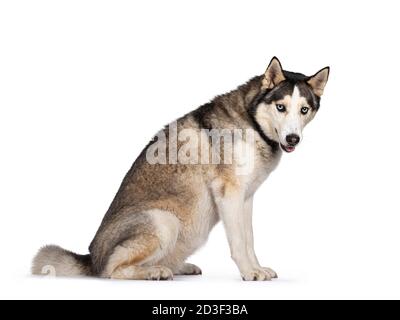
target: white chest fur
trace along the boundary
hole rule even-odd
[[[267,179],[269,175],[277,166],[281,157],[282,152],[279,150],[275,153],[270,152],[268,147],[266,147],[264,142],[260,140],[260,138],[256,136],[255,140],[251,143],[240,141],[235,146],[236,172],[237,176],[241,182],[246,198],[248,198],[252,196],[263,182]]]

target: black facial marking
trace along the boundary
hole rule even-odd
[[[317,111],[319,107],[320,101],[320,97],[316,96],[313,91],[311,87],[306,82],[309,78],[303,74],[284,71],[285,76],[286,80],[282,82],[271,90],[266,94],[263,101],[268,104],[281,100],[287,95],[291,96],[293,94],[294,86],[297,86],[299,90],[301,96],[303,96],[313,111]]]
[[[320,97],[316,96],[313,91],[312,89],[307,83],[310,77],[307,76],[303,74],[294,72],[284,71],[284,74],[287,82],[291,83],[294,87],[296,84],[298,88],[301,96],[304,96],[312,110],[317,111],[319,107],[320,99]]]
[[[307,83],[303,82],[299,83],[298,82],[297,86],[299,90],[301,96],[305,97],[306,101],[313,111],[317,111],[319,109],[320,101],[320,97],[316,96],[311,88]]]
[[[294,85],[290,82],[284,81],[277,86],[275,87],[266,94],[263,100],[266,104],[270,104],[277,101],[282,100],[285,96],[290,95],[292,95],[294,89]]]
[[[279,143],[275,141],[268,137],[262,129],[260,125],[256,120],[255,118],[255,114],[257,110],[258,105],[265,99],[265,96],[272,90],[264,90],[266,91],[262,91],[259,95],[255,97],[251,103],[251,107],[250,107],[248,112],[254,128],[259,134],[261,137],[266,143],[266,144],[270,146],[272,153],[276,153],[279,149]]]

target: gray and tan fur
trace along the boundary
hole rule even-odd
[[[283,71],[278,58],[273,58],[264,74],[255,77],[235,90],[217,97],[205,105],[177,120],[178,130],[190,128],[199,136],[205,133],[200,129],[248,129],[254,131],[255,139],[254,149],[255,163],[253,170],[245,175],[237,175],[236,170],[239,163],[225,164],[150,164],[146,159],[146,147],[126,175],[90,246],[88,255],[78,255],[55,246],[47,246],[41,249],[34,259],[32,269],[33,274],[41,274],[45,266],[52,266],[57,276],[93,276],[118,279],[172,279],[173,275],[200,274],[201,269],[184,261],[205,243],[212,228],[221,220],[224,225],[232,256],[244,280],[269,280],[278,276],[273,270],[261,266],[254,251],[252,224],[252,207],[254,194],[259,186],[277,166],[283,151],[292,152],[301,139],[302,129],[316,114],[329,73],[329,68],[325,68],[310,77],[297,73]],[[168,126],[163,130],[168,137]]]

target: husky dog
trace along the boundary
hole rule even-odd
[[[242,139],[233,143],[234,153],[238,154],[244,145],[254,154],[252,167],[244,173],[238,174],[238,168],[244,164],[235,157],[229,163],[196,163],[191,161],[184,163],[175,160],[171,149],[183,147],[183,140],[173,143],[171,124],[159,132],[165,137],[164,144],[170,152],[158,151],[158,157],[163,152],[167,163],[151,163],[148,158],[149,150],[163,139],[153,139],[136,160],[124,179],[99,228],[90,246],[88,255],[79,255],[65,250],[57,246],[44,246],[33,259],[32,274],[43,274],[43,270],[53,270],[57,276],[94,276],[106,278],[140,280],[157,280],[172,279],[174,275],[194,275],[201,274],[200,268],[184,261],[205,243],[211,230],[219,220],[223,221],[232,257],[238,268],[243,280],[270,280],[278,276],[272,269],[261,266],[254,251],[252,223],[253,195],[260,185],[276,167],[283,152],[293,152],[302,139],[302,130],[314,117],[320,107],[320,100],[329,76],[329,66],[310,76],[283,70],[278,59],[274,56],[263,75],[255,77],[231,92],[218,96],[208,103],[177,120],[175,131],[187,131],[190,138],[194,138],[209,146],[209,152],[215,151],[210,138],[205,132],[215,130],[245,130],[251,133],[254,139]],[[220,146],[220,152],[227,151],[228,143]]]

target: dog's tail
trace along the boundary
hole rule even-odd
[[[92,263],[90,255],[81,255],[65,250],[59,246],[49,245],[40,249],[36,256],[34,258],[32,264],[32,274],[37,275],[44,275],[65,277],[84,276],[92,276]]]

